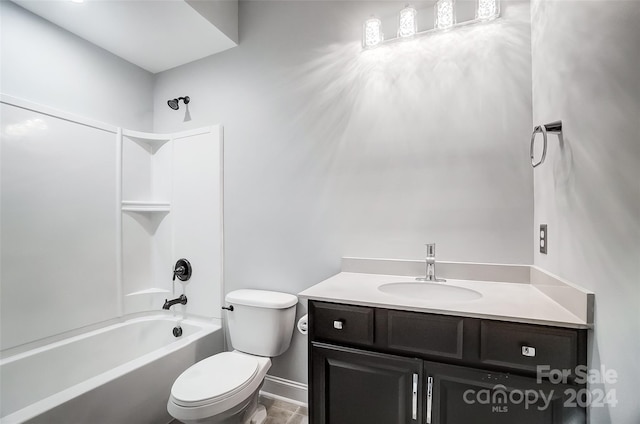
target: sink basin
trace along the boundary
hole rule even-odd
[[[392,295],[414,299],[421,299],[435,301],[469,301],[476,300],[482,297],[482,294],[474,290],[440,283],[416,282],[399,282],[383,284],[378,287],[379,291]]]

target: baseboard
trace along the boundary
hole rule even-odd
[[[266,375],[261,392],[265,396],[288,401],[306,407],[308,403],[308,389],[306,384],[297,382],[274,376]]]

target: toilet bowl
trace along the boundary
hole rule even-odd
[[[230,417],[237,416],[236,422],[251,424],[250,417],[256,411],[246,410],[243,414],[239,414],[240,410],[249,409],[255,399],[257,409],[257,396],[266,374],[271,365],[270,358],[261,357],[250,355],[237,351],[220,353],[205,359],[195,364],[180,375],[173,385],[167,408],[169,413],[178,420],[186,424],[197,423],[231,423]]]
[[[173,384],[167,406],[167,410],[175,419],[186,424],[263,424],[266,419],[266,409],[258,403],[258,398],[265,376],[271,365],[270,357],[282,354],[289,346],[293,330],[297,297],[289,294],[257,290],[239,290],[228,294],[226,300],[231,306],[228,317],[229,330],[232,345],[237,350],[217,354],[196,363],[182,373]]]

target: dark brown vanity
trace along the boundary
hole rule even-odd
[[[585,386],[576,382],[575,368],[587,362],[587,330],[583,329],[518,323],[496,320],[389,309],[309,300],[309,403],[311,424],[575,424],[586,423],[585,408],[577,405],[575,395]],[[538,366],[545,366],[544,371],[553,370],[551,375],[538,372]]]

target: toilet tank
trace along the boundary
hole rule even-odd
[[[228,305],[233,305],[233,311],[228,311],[227,316],[231,343],[234,349],[250,354],[261,356],[272,357],[280,355],[286,351],[290,344],[294,328],[296,305],[298,300],[295,295],[285,293],[260,290],[245,289],[233,291],[227,294],[225,299]]]

